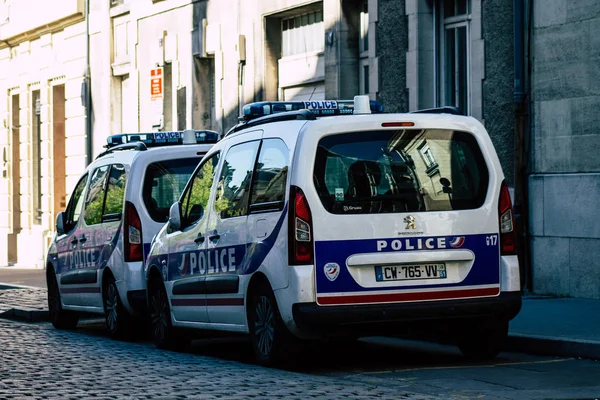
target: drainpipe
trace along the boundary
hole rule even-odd
[[[514,207],[516,227],[518,233],[520,233],[518,246],[519,250],[519,259],[522,290],[532,290],[532,275],[530,257],[528,226],[529,217],[528,208],[528,184],[529,128],[528,95],[525,83],[526,78],[525,61],[525,7],[524,3],[532,0],[513,0],[514,32],[514,94],[515,116],[515,178]]]
[[[86,61],[84,81],[84,88],[86,120],[86,166],[90,164],[93,160],[92,113],[91,88],[90,59],[90,41],[89,18],[89,4],[90,0],[85,0],[85,7],[86,39]]]

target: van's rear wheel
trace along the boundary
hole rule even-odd
[[[132,330],[131,321],[131,317],[121,302],[115,280],[112,276],[108,276],[103,287],[103,301],[107,328],[110,336],[115,339],[131,339],[134,335]]]
[[[257,362],[262,365],[269,366],[284,364],[293,357],[293,351],[297,346],[297,340],[288,330],[281,318],[274,295],[270,287],[266,284],[261,284],[254,292],[252,296],[249,300],[249,328],[251,336],[253,348],[256,356]]]
[[[473,325],[462,335],[458,342],[458,346],[463,355],[469,359],[476,360],[485,360],[494,358],[503,350],[508,334],[508,322],[496,323],[484,325]]]
[[[63,309],[57,280],[53,271],[50,271],[47,276],[48,296],[48,304],[50,320],[55,328],[60,329],[72,329],[76,327],[79,319],[79,315],[77,312],[69,311]]]

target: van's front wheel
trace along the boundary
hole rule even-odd
[[[48,303],[50,319],[54,327],[58,329],[72,329],[76,327],[79,319],[79,314],[75,312],[62,309],[62,303],[60,295],[60,291],[56,277],[53,271],[49,271],[47,276],[48,296]]]
[[[286,363],[292,354],[296,340],[288,330],[281,318],[273,292],[267,284],[261,284],[254,292],[250,299],[249,318],[249,328],[253,347],[256,357],[258,363],[265,366],[272,366]]]
[[[189,344],[189,340],[185,334],[180,330],[172,326],[171,317],[171,313],[169,301],[163,281],[159,278],[155,277],[150,280],[148,290],[148,295],[150,318],[150,325],[152,338],[157,348],[171,350],[179,350],[183,349]]]
[[[502,350],[505,344],[508,334],[508,322],[494,323],[490,324],[474,325],[470,326],[466,332],[464,332],[458,342],[458,346],[463,355],[469,359],[476,360],[485,360],[495,358]]]

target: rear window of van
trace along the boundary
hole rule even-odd
[[[335,214],[395,213],[421,211],[441,211],[475,209],[481,207],[485,200],[489,181],[488,169],[475,138],[467,132],[434,129],[428,130],[414,130],[409,129],[344,133],[323,137],[318,144],[313,179],[322,203],[328,212]]]
[[[143,199],[147,210],[153,220],[157,222],[168,222],[169,210],[172,204],[178,200],[185,187],[186,183],[200,161],[200,157],[196,158],[176,159],[152,163],[147,167],[144,181],[143,192]]]

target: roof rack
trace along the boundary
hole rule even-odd
[[[285,121],[296,120],[315,120],[316,116],[311,112],[305,109],[300,109],[295,111],[290,111],[267,115],[246,122],[242,122],[232,128],[227,132],[225,136],[227,136],[235,132],[255,126],[264,124],[269,123]]]
[[[119,145],[135,142],[142,142],[148,147],[188,144],[210,144],[218,142],[219,136],[217,132],[208,130],[187,130],[185,131],[155,132],[146,132],[123,134],[117,134],[108,136],[107,141],[106,148],[110,148]]]
[[[444,106],[442,107],[426,109],[411,111],[410,113],[436,114],[447,113],[445,114],[460,115],[464,115],[460,110],[458,107],[452,106]]]
[[[147,150],[147,147],[145,143],[141,142],[131,142],[133,143],[128,143],[117,145],[114,146],[109,148],[105,151],[99,154],[96,158],[97,159],[98,159],[104,156],[112,153],[118,151],[130,150],[145,151]]]

